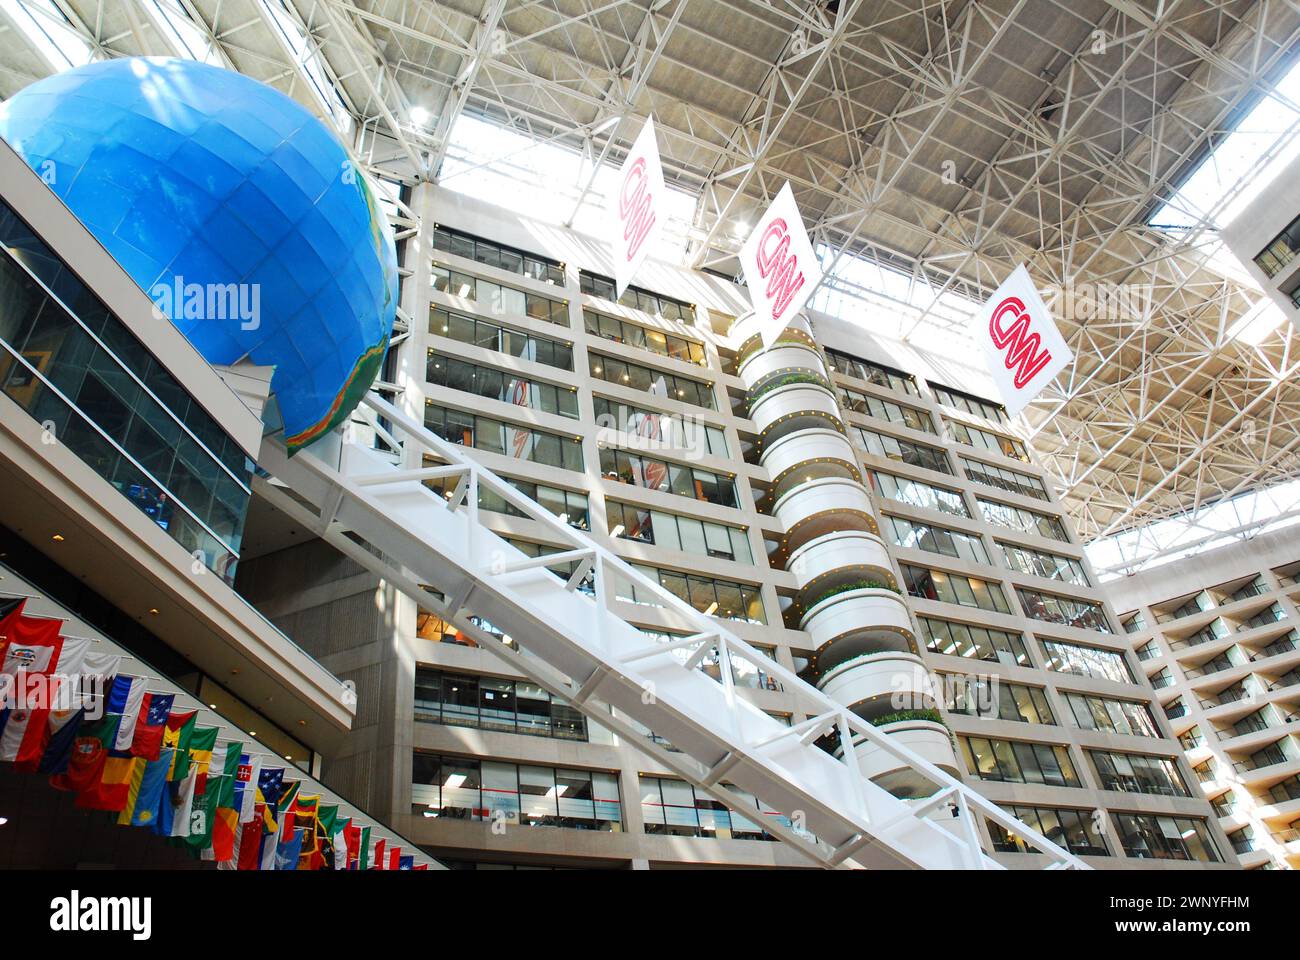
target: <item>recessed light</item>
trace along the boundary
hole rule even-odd
[[[159,614],[159,609],[155,607],[151,607],[148,611],[150,615],[154,615],[155,616]]]
[[[56,542],[63,542],[66,538],[61,534],[57,533],[52,536],[52,540]]]

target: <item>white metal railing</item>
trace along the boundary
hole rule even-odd
[[[385,469],[375,474],[346,477],[318,469],[311,482],[325,481],[333,487],[322,492],[319,517],[312,518],[285,496],[281,503],[327,535],[345,501],[370,498],[369,509],[381,515],[385,508],[375,492],[399,484],[407,496],[417,489],[444,510],[462,511],[468,519],[464,548],[470,575],[490,588],[489,572],[494,577],[573,564],[554,588],[582,596],[576,589],[584,579],[594,578],[592,621],[599,636],[603,623],[639,630],[610,608],[610,583],[620,579],[652,597],[695,629],[690,635],[668,643],[653,642],[596,668],[590,677],[571,677],[571,686],[552,675],[550,682],[582,712],[619,733],[636,734],[633,728],[588,702],[597,687],[616,673],[631,684],[638,681],[630,667],[678,650],[691,653],[685,660],[671,658],[679,670],[694,673],[705,656],[715,652],[731,730],[718,732],[722,745],[742,736],[732,665],[733,656],[761,665],[783,684],[810,718],[727,751],[721,760],[694,770],[677,757],[669,766],[744,816],[752,811],[720,782],[730,770],[778,743],[797,737],[799,747],[848,766],[848,796],[818,798],[827,811],[865,811],[865,781],[858,765],[858,749],[882,750],[935,784],[936,793],[921,802],[898,801],[899,812],[891,821],[864,826],[864,818],[839,813],[851,836],[835,849],[807,841],[807,835],[769,823],[769,832],[792,843],[826,866],[837,866],[909,817],[921,822],[945,806],[953,812],[955,832],[943,831],[961,846],[962,865],[973,868],[998,868],[981,850],[976,817],[977,812],[1023,839],[1029,847],[1047,856],[1050,868],[1088,869],[1087,865],[920,755],[879,730],[659,584],[636,570],[600,543],[553,514],[481,465],[460,446],[446,441],[374,392],[363,399],[366,420],[382,416],[390,426],[384,439],[430,455],[442,465]],[[485,488],[540,525],[565,548],[554,554],[506,562],[483,555],[482,534],[494,535],[479,523],[479,490]],[[464,606],[469,586],[443,603],[446,618],[522,669],[528,659],[470,621]],[[270,456],[268,468],[293,487],[293,461],[304,467],[315,457],[309,449],[293,458]],[[427,607],[436,606],[429,591],[408,576],[386,574],[393,583]],[[336,532],[330,540],[373,569],[381,560]],[[840,757],[833,758],[813,742],[833,732],[839,739]],[[456,479],[450,498],[435,493],[424,481]],[[632,740],[667,764],[671,756],[639,736]],[[587,624],[571,624],[568,629],[583,629]],[[626,710],[636,721],[647,721]]]

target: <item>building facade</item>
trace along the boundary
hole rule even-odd
[[[1051,487],[969,360],[870,337],[868,326],[813,314],[765,352],[730,331],[746,307],[746,292],[718,277],[649,262],[617,303],[603,244],[429,185],[408,196],[424,227],[403,242],[403,308],[410,330],[398,335],[381,388],[443,438],[475,449],[482,462],[573,525],[607,538],[621,556],[759,648],[1098,867],[1234,865],[1234,854],[1205,801]],[[445,862],[470,866],[803,866],[800,856],[764,834],[761,803],[748,818],[730,813],[570,706],[504,668],[498,658],[318,541],[308,541],[255,503],[266,543],[241,564],[240,589],[288,633],[318,638],[314,654],[359,691],[353,737],[322,773],[340,791],[356,796]],[[805,719],[793,697],[757,663],[735,676],[744,697],[787,723]],[[535,523],[481,499],[487,525],[529,553],[554,551]],[[657,613],[630,594],[618,597],[621,614],[654,636],[672,637]],[[983,838],[1009,864],[1032,865],[1017,838],[996,830]],[[917,786],[887,765],[867,772],[902,797]]]
[[[1293,527],[1268,533],[1158,567],[1108,584],[1122,623],[1199,784],[1243,866],[1254,869],[1294,869],[1300,865],[1300,633],[1300,547]]]
[[[1295,257],[1300,251],[1300,186],[1296,183],[1300,174],[1300,160],[1293,160],[1264,191],[1220,231],[1225,243],[1252,278],[1293,324],[1300,324],[1300,261]]]

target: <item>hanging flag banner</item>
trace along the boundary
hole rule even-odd
[[[647,255],[662,224],[661,207],[665,186],[652,116],[647,119],[624,162],[618,178],[619,187],[612,200],[613,257],[616,288],[616,298],[620,298]]]
[[[799,311],[820,282],[822,275],[788,181],[782,188],[750,235],[741,251],[740,259],[755,314],[755,322],[765,347],[770,347]]]
[[[1006,279],[974,317],[973,336],[983,345],[990,371],[997,385],[1008,415],[1015,417],[1065,367],[1073,361],[1073,356],[1060,333],[1025,267],[1022,263]]]

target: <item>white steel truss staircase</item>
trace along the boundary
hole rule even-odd
[[[743,816],[754,816],[752,801],[731,788],[740,787],[785,817],[763,816],[763,828],[827,867],[1001,869],[980,847],[976,815],[998,823],[1043,855],[1046,868],[1088,869],[1086,864],[928,761],[862,719],[620,559],[602,544],[554,515],[476,462],[464,448],[445,441],[373,392],[359,410],[394,449],[418,450],[427,466],[402,468],[389,455],[335,435],[292,457],[268,438],[261,465],[286,486],[258,480],[258,490],[307,527],[534,680]],[[543,557],[530,557],[480,523],[479,492],[483,488],[502,498],[568,548]],[[759,664],[784,685],[810,719],[786,727],[736,693],[731,661]],[[886,751],[935,782],[935,793],[923,800],[900,800],[859,774],[858,751]],[[685,622],[695,632],[671,642],[658,642],[610,608],[620,580]],[[611,705],[678,749],[670,752],[608,709]],[[828,734],[838,737],[839,760],[814,742]],[[707,656],[717,657],[719,680],[697,668]],[[456,483],[449,497],[427,486],[427,482]]]

